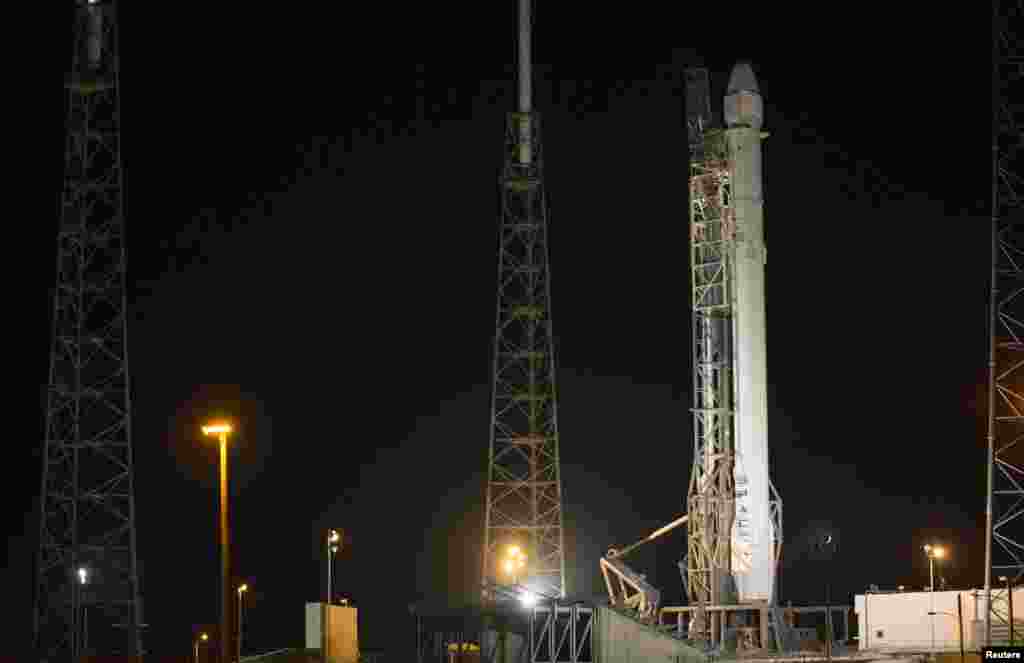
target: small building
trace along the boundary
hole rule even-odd
[[[328,659],[332,663],[359,663],[358,626],[357,611],[355,607],[328,605],[321,603],[307,603],[305,612],[306,630],[306,649],[311,650],[321,650],[326,642]]]
[[[962,644],[965,651],[977,651],[984,641],[984,590],[971,589],[944,591],[874,591],[855,596],[855,612],[858,628],[860,650],[887,653],[959,652]],[[1008,641],[1007,594],[1005,590],[993,588],[992,645]],[[1013,594],[1014,604],[1024,608],[1024,588],[1015,588]]]

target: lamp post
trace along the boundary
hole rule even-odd
[[[242,636],[243,603],[243,595],[248,589],[248,585],[244,583],[237,588],[238,598],[238,620],[237,643],[237,659],[239,663],[241,662]]]
[[[327,594],[323,612],[322,627],[322,646],[323,660],[326,662],[330,660],[328,648],[330,640],[329,632],[330,624],[330,607],[333,601],[332,570],[334,558],[339,549],[342,542],[342,537],[340,532],[335,529],[329,529],[327,537]]]
[[[935,560],[944,558],[945,552],[942,547],[926,544],[923,548],[929,560],[930,585],[929,583],[930,602],[931,632],[931,658],[935,660],[935,624],[934,617],[935,613],[934,598],[934,564]]]
[[[208,635],[205,633],[201,633],[194,643],[194,658],[195,663],[199,663],[199,648],[200,642],[206,642],[208,639]]]
[[[1014,647],[1014,629],[1013,608],[1012,589],[1010,583],[1010,579],[1006,576],[1000,576],[998,579],[1006,584],[1008,599],[1008,610],[1009,632],[1009,645]]]
[[[218,436],[219,446],[220,504],[220,535],[222,584],[221,609],[221,635],[220,639],[221,657],[221,663],[229,663],[230,659],[229,627],[230,593],[229,559],[228,492],[227,437],[233,431],[229,424],[222,422],[202,427],[202,431],[206,436],[214,435]]]
[[[328,557],[327,562],[328,566],[327,571],[327,597],[326,602],[329,606],[333,601],[332,570],[334,558],[339,549],[341,537],[339,531],[334,528],[328,531],[327,544]]]
[[[81,649],[81,653],[88,654],[88,607],[84,601],[80,600],[82,608],[82,614]],[[77,568],[77,574],[80,586],[84,587],[88,582],[88,570],[85,566]],[[80,592],[80,597],[84,594]]]

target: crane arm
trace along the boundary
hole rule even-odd
[[[634,550],[640,546],[653,540],[687,522],[688,516],[685,515],[660,528],[646,537],[620,550],[614,548],[609,550],[606,556],[609,559],[621,558]]]

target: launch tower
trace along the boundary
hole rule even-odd
[[[67,81],[68,105],[65,171],[57,241],[56,277],[41,486],[41,505],[34,617],[35,644],[41,659],[69,663],[88,653],[142,655],[141,606],[136,557],[135,512],[126,335],[125,253],[120,142],[118,37],[114,0],[78,0],[74,6],[73,56]]]
[[[688,492],[687,591],[691,605],[699,607],[691,625],[691,637],[714,637],[722,630],[725,613],[716,607],[739,604],[772,606],[781,539],[781,502],[768,475],[764,269],[767,254],[764,243],[761,156],[763,105],[752,69],[742,62],[732,70],[724,103],[725,128],[715,127],[710,110],[707,70],[690,70],[687,82],[690,152],[690,215],[693,327],[694,460]]]
[[[530,0],[519,0],[519,32],[518,111],[508,115],[503,170],[500,179],[502,209],[499,230],[496,329],[494,343],[492,412],[482,575],[483,583],[518,584],[540,596],[565,597],[565,568],[556,391],[556,369],[552,325],[547,223],[539,115],[532,108],[530,35],[531,31]],[[505,557],[504,547],[515,545],[526,553],[523,569]],[[506,561],[514,565],[506,570]]]

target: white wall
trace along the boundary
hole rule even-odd
[[[959,591],[913,592],[859,595],[855,597],[855,612],[858,628],[859,649],[863,650],[884,651],[929,652],[933,645],[933,626],[934,626],[934,651],[959,651],[960,641],[957,613],[957,596],[961,602],[964,646],[966,650],[976,649],[973,623],[978,610],[974,590]],[[931,610],[939,614],[930,617]]]
[[[322,603],[306,603],[305,614],[305,621],[306,627],[305,634],[305,648],[312,649],[320,650],[322,647]]]

